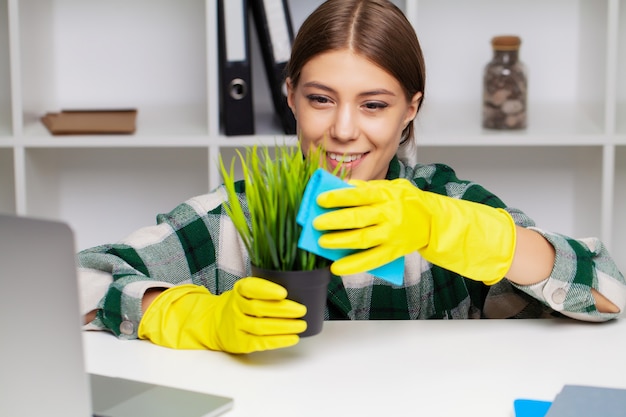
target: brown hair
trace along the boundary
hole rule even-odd
[[[399,8],[388,0],[328,0],[321,5],[304,21],[293,43],[291,57],[287,67],[287,75],[291,80],[293,86],[297,86],[302,68],[311,59],[319,54],[335,50],[349,49],[364,57],[385,70],[397,79],[405,91],[407,100],[411,100],[416,93],[420,92],[424,93],[425,81],[425,65],[420,45],[413,27]],[[403,131],[403,140],[413,139],[413,121]],[[423,96],[417,108],[423,103]]]

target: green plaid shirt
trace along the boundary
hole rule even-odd
[[[326,318],[354,320],[383,319],[453,319],[495,317],[542,317],[562,314],[587,321],[603,321],[617,316],[597,312],[590,289],[594,287],[623,309],[626,302],[626,282],[602,244],[596,239],[577,240],[535,228],[556,247],[556,261],[550,278],[532,286],[516,286],[505,279],[491,288],[427,262],[416,252],[405,256],[405,276],[403,285],[395,286],[366,273],[332,278],[328,291]],[[167,287],[187,283],[205,286],[215,295],[230,290],[238,279],[251,275],[249,260],[245,249],[223,207],[226,192],[221,186],[213,192],[188,200],[169,213],[157,215],[157,225],[141,229],[118,243],[95,247],[78,253],[83,310],[99,309],[97,317],[88,327],[110,330],[121,338],[135,338],[142,315],[141,298],[149,287]],[[442,164],[407,166],[394,157],[386,179],[406,178],[423,190],[506,209],[520,226],[534,228],[534,222],[520,211],[506,206],[500,199],[477,184],[458,179],[451,168]],[[245,208],[245,197],[240,195]]]

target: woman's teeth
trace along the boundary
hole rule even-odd
[[[350,154],[352,155],[345,154],[329,153],[326,155],[328,155],[330,159],[345,163],[349,163],[357,160],[362,158],[364,154]]]

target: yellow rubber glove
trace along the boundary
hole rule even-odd
[[[368,271],[417,250],[428,261],[469,278],[492,285],[501,280],[509,269],[513,258],[516,240],[516,231],[514,221],[506,211],[421,190],[405,179],[396,180],[350,181],[354,188],[345,188],[326,192],[318,196],[317,203],[324,208],[341,208],[321,215],[314,219],[313,226],[320,231],[335,231],[322,234],[318,242],[321,247],[332,249],[366,249],[340,259],[331,265],[331,271],[337,275],[346,275]]]
[[[298,343],[299,339],[298,334],[306,330],[306,322],[299,319],[306,314],[306,306],[286,299],[287,291],[281,286],[261,278],[249,277],[237,281],[232,289],[218,296],[211,294],[205,287],[188,284],[174,287],[166,290],[155,299],[144,314],[138,330],[138,336],[163,346],[182,349],[207,349],[236,353],[245,353],[289,347]]]

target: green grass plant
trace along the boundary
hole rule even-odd
[[[225,207],[227,213],[232,220],[249,254],[251,263],[260,268],[282,271],[313,270],[330,265],[329,261],[297,247],[297,243],[301,232],[301,227],[295,222],[306,185],[315,170],[324,165],[323,152],[321,148],[312,148],[305,158],[299,147],[283,145],[274,147],[274,153],[266,146],[255,146],[246,148],[244,153],[237,150],[238,157],[233,158],[228,169],[220,155],[220,167],[227,196]],[[243,182],[235,180],[235,164],[238,158],[242,165]],[[245,188],[245,198],[241,193]]]

